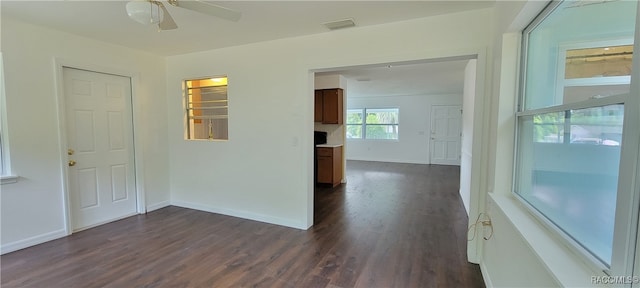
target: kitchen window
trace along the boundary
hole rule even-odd
[[[365,108],[361,109],[347,109],[347,139],[364,139],[387,140],[398,140],[399,116],[399,108]]]
[[[228,105],[227,84],[228,80],[226,76],[215,77],[189,80],[184,81],[184,85],[186,109],[186,139],[195,140],[195,139],[214,140],[228,140]]]
[[[624,139],[625,128],[637,129],[637,123],[627,123],[629,116],[640,111],[629,104],[631,87],[632,80],[633,42],[636,19],[636,1],[607,1],[586,5],[579,1],[551,2],[551,4],[524,30],[523,43],[521,94],[517,112],[516,167],[514,190],[516,196],[536,215],[572,247],[598,268],[613,274],[628,271],[624,266],[633,261],[630,255],[635,243],[624,239],[635,239],[637,211],[629,202],[636,197],[630,185],[620,179],[629,179],[630,172],[619,168],[624,166],[622,155],[635,155],[637,160],[638,143]]]

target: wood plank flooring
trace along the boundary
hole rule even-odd
[[[458,194],[459,168],[454,166],[420,165],[348,161],[347,183],[334,188],[318,188],[315,194],[315,225],[306,231],[172,206],[142,215],[132,217],[77,233],[68,237],[0,256],[1,284],[2,288],[17,287],[348,287],[484,287],[479,266],[466,262],[466,229],[467,217]]]

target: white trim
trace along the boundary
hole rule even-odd
[[[493,283],[490,276],[492,274],[487,271],[488,269],[484,261],[479,264],[480,266],[481,273],[485,284],[485,287],[489,288],[494,287]]]
[[[135,166],[135,170],[134,172],[135,176],[137,203],[137,212],[140,214],[146,213],[146,197],[144,173],[145,169],[143,153],[144,150],[142,140],[142,135],[141,131],[143,131],[140,116],[143,113],[142,108],[143,105],[138,105],[139,97],[137,97],[137,88],[139,84],[140,77],[140,73],[128,73],[131,83],[131,107],[133,126],[134,156]]]
[[[629,76],[611,76],[607,77],[602,77],[584,78],[568,79],[564,80],[564,85],[560,88],[568,87],[591,86],[616,85],[620,85],[629,84],[631,77]]]
[[[31,237],[3,245],[0,248],[0,254],[4,254],[12,252],[29,247],[47,242],[53,240],[65,237],[67,234],[64,229],[60,229],[55,231]]]
[[[304,230],[308,229],[301,221],[288,219],[250,212],[232,209],[216,206],[205,205],[197,203],[182,201],[175,201],[171,200],[171,205],[186,208],[202,211],[230,216],[267,223],[289,227]]]
[[[640,223],[639,219],[640,207],[640,133],[638,126],[640,122],[640,100],[637,96],[640,92],[640,69],[640,58],[633,57],[630,93],[633,97],[629,97],[625,105],[625,120],[623,131],[622,145],[628,145],[632,149],[622,149],[620,157],[620,176],[618,184],[618,191],[632,191],[628,193],[619,193],[616,205],[616,224],[614,231],[612,261],[612,269],[620,275],[632,275],[640,278]],[[640,27],[640,4],[636,3],[636,18],[634,51],[640,51]],[[640,283],[634,283],[631,287],[640,287]],[[622,263],[613,261],[620,258]],[[618,221],[625,218],[626,222]]]
[[[472,135],[473,141],[471,154],[474,155],[471,162],[470,195],[468,219],[474,219],[481,213],[486,212],[486,189],[488,180],[489,152],[489,139],[491,132],[490,117],[485,117],[485,113],[491,110],[491,101],[485,101],[488,95],[492,95],[492,90],[491,85],[487,85],[487,75],[493,75],[492,61],[486,47],[476,53],[476,80],[473,119],[474,127]],[[483,257],[484,243],[479,236],[475,240],[467,243],[467,257],[469,262],[474,263],[480,263]]]
[[[11,175],[4,175],[0,176],[1,183],[2,185],[16,183],[18,182],[19,176]]]
[[[597,99],[593,99],[577,102],[542,108],[523,111],[515,114],[516,117],[528,116],[532,116],[540,114],[550,113],[557,112],[561,112],[569,110],[575,110],[591,108],[617,104],[622,104],[626,102],[628,98],[629,94],[621,94]]]
[[[54,58],[54,78],[57,106],[58,132],[58,141],[60,149],[59,160],[61,171],[61,191],[63,191],[64,226],[65,234],[69,236],[72,232],[70,200],[68,188],[68,176],[65,158],[67,151],[66,147],[68,147],[66,129],[66,116],[63,75],[63,67],[68,65],[64,65],[61,60]]]
[[[146,213],[150,212],[167,207],[171,205],[170,201],[164,201],[157,203],[148,205],[146,208]]]
[[[72,234],[72,220],[70,200],[69,196],[67,164],[66,160],[68,143],[67,142],[65,98],[64,93],[64,82],[63,71],[65,67],[91,71],[99,73],[115,75],[129,78],[131,83],[131,109],[133,125],[134,159],[134,165],[135,169],[134,174],[136,186],[136,213],[141,214],[146,213],[146,206],[143,174],[144,176],[144,166],[142,154],[143,149],[141,137],[136,135],[136,131],[142,131],[137,114],[141,113],[141,108],[137,105],[136,88],[139,82],[139,73],[113,68],[66,59],[54,57],[53,61],[55,82],[58,119],[60,152],[60,156],[59,160],[61,167],[62,175],[62,190],[64,194],[64,200],[63,205],[65,217],[64,218],[66,235]]]
[[[17,182],[17,176],[13,176],[11,168],[10,151],[10,147],[8,137],[8,127],[6,102],[5,85],[4,75],[3,56],[0,50],[0,79],[1,83],[0,88],[0,122],[3,126],[0,128],[3,138],[1,143],[0,152],[2,156],[2,161],[0,164],[0,174],[3,178],[2,184],[13,183]],[[9,179],[9,181],[5,181],[5,178]]]

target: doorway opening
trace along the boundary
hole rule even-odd
[[[333,139],[342,139],[344,147],[343,151],[344,185],[348,185],[347,172],[349,160],[389,163],[429,164],[461,166],[462,139],[473,139],[473,128],[464,129],[462,112],[473,114],[475,97],[467,100],[465,78],[473,77],[475,87],[475,64],[472,76],[465,72],[471,60],[475,61],[476,55],[396,63],[385,63],[353,67],[343,67],[315,71],[315,87],[326,85],[327,79],[336,79],[344,85],[344,123],[342,127],[331,126],[341,134]],[[381,128],[393,127],[397,134],[393,137],[386,137],[382,139],[368,139],[362,131],[370,127]],[[397,122],[384,122],[374,114],[363,111],[397,111]],[[471,162],[467,161],[458,169],[465,170],[465,179],[461,179],[460,187],[470,187],[461,181],[470,181]],[[442,112],[436,107],[447,107],[447,117],[433,118],[434,114]],[[457,114],[452,120],[448,113],[455,110]],[[470,195],[468,191],[460,191],[460,195]],[[467,208],[468,201],[464,201]],[[443,135],[439,132],[448,132]]]

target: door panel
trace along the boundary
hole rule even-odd
[[[95,152],[95,144],[94,121],[94,116],[92,111],[85,111],[75,110],[75,131],[72,132],[76,135],[84,135],[76,141],[75,150],[78,152],[84,152],[86,153]]]
[[[74,165],[70,162],[68,169],[69,181],[69,195],[71,210],[71,224],[74,231],[113,221],[136,213],[135,180],[134,170],[133,129],[131,103],[131,89],[130,78],[68,68],[63,69],[68,141],[69,148],[68,161],[75,161]]]
[[[86,169],[78,169],[77,174],[77,190],[79,195],[80,203],[80,208],[87,208],[94,207],[99,205],[98,200],[97,176],[95,168],[88,168]]]
[[[124,136],[124,132],[123,130],[124,126],[122,112],[118,111],[109,111],[108,114],[108,118],[109,146],[110,150],[112,151],[125,149]]]
[[[431,154],[430,164],[453,165],[460,165],[461,121],[461,105],[433,105],[431,113]]]
[[[128,196],[129,192],[127,188],[127,174],[125,165],[114,165],[111,168],[112,197],[112,201],[126,200]]]

